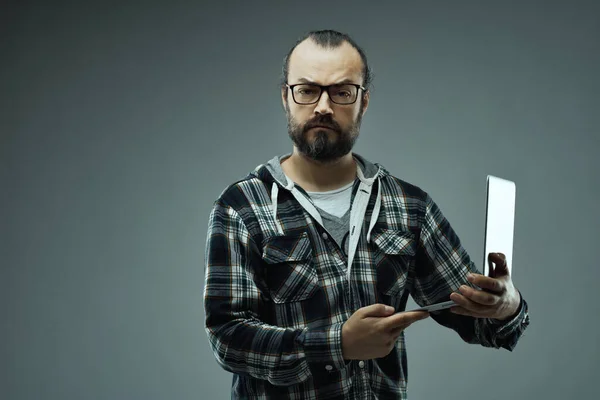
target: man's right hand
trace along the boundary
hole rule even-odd
[[[395,345],[396,340],[403,330],[415,322],[429,317],[429,313],[424,311],[403,312],[394,314],[394,308],[381,304],[374,304],[359,309],[345,322],[342,328],[342,341],[343,357],[348,360],[359,359],[364,360],[384,357],[389,354]]]

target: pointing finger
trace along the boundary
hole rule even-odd
[[[482,305],[491,306],[495,305],[500,302],[501,298],[500,296],[481,290],[474,289],[465,285],[464,285],[459,288],[460,293],[467,298],[478,304]]]
[[[451,300],[452,300],[459,306],[465,309],[470,312],[474,313],[483,314],[489,311],[492,306],[487,306],[473,301],[468,298],[460,293],[455,292],[450,295]]]
[[[385,330],[392,329],[399,327],[406,327],[415,322],[429,317],[429,313],[425,311],[411,311],[407,312],[399,312],[393,315],[384,318]]]
[[[493,278],[478,274],[469,274],[467,277],[468,281],[483,289],[485,289],[495,293],[503,293],[506,289],[505,283],[501,280]]]

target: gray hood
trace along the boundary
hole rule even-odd
[[[378,218],[381,206],[381,182],[379,181],[385,173],[384,169],[370,162],[360,155],[353,154],[359,166],[357,173],[360,183],[351,207],[349,264],[348,273],[349,273],[354,254],[358,240],[359,231],[363,225],[363,220],[375,181],[378,181],[377,188],[377,195],[366,238],[370,241],[371,232]],[[320,214],[310,199],[296,187],[293,181],[288,181],[281,167],[281,160],[289,156],[289,154],[281,156],[277,156],[270,160],[265,166],[275,180],[271,190],[272,212],[279,233],[283,235],[283,229],[277,217],[278,197],[279,190],[285,190],[289,191],[311,216],[317,220],[323,226],[323,222]]]
[[[283,155],[274,157],[265,165],[268,170],[276,181],[284,188],[288,188],[291,183],[288,183],[287,179],[281,166],[281,161],[290,156],[292,154],[290,153]],[[380,168],[361,156],[355,153],[352,153],[362,171],[363,176],[367,179],[375,179],[377,174],[379,173]]]

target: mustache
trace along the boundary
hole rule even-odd
[[[323,127],[339,131],[341,130],[339,125],[335,122],[331,116],[327,116],[323,117],[319,117],[312,120],[306,123],[304,130],[306,131],[313,128],[318,127]]]

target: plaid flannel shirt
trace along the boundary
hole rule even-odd
[[[295,197],[278,183],[265,165],[260,165],[244,179],[229,186],[215,202],[210,214],[206,250],[204,301],[206,331],[216,360],[223,369],[233,373],[232,399],[406,399],[407,362],[404,334],[400,335],[393,350],[385,357],[367,360],[344,360],[342,352],[341,332],[343,324],[359,308],[376,303],[391,305],[398,311],[405,310],[408,294],[421,306],[448,300],[451,293],[463,284],[473,286],[466,280],[468,272],[478,272],[455,232],[434,201],[425,191],[391,175],[380,165],[374,164],[379,170],[375,189],[379,194],[377,202],[373,193],[369,198],[350,275],[347,269],[347,257],[327,232]],[[453,314],[447,310],[430,314],[436,322],[457,332],[463,341],[488,347],[512,350],[529,323],[527,303],[522,299],[517,316],[507,321],[480,319]],[[274,184],[282,191],[273,200]],[[359,187],[358,179],[353,186],[353,199]]]

